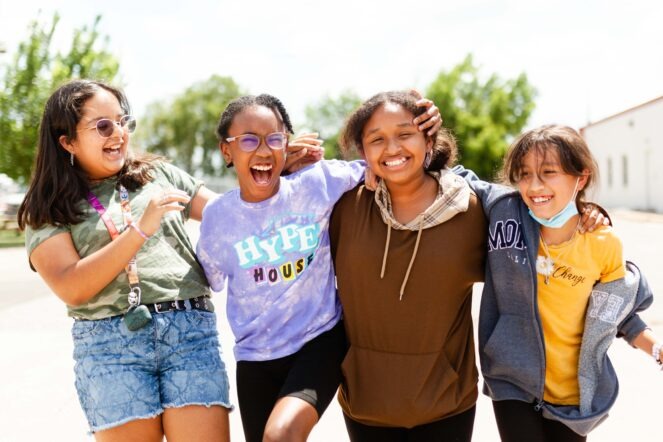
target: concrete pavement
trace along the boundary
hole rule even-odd
[[[80,409],[74,387],[72,345],[69,333],[71,321],[66,315],[63,304],[54,296],[37,275],[29,270],[24,249],[0,249],[0,342],[3,348],[0,366],[0,442],[44,441],[90,441],[83,413]],[[663,372],[657,370],[652,359],[643,353],[632,349],[621,340],[611,347],[610,353],[620,378],[621,387],[620,396],[608,420],[590,435],[590,440],[613,442],[651,442],[663,440],[659,418],[661,407],[659,397],[663,391]],[[636,262],[647,276],[659,299],[643,316],[663,339],[663,241],[663,216],[612,210],[616,230],[624,242],[626,257]],[[313,442],[347,442],[341,411],[335,400],[313,432],[309,440]],[[481,395],[477,407],[474,440],[482,442],[498,441],[490,401]],[[232,356],[232,338],[225,316],[223,295],[218,295],[216,301],[219,317],[219,328],[225,360],[230,372],[233,400],[236,404],[234,375],[235,365]],[[239,412],[231,413],[232,440],[243,441]],[[195,237],[196,225],[191,224],[191,233]],[[479,297],[475,296],[475,314]]]

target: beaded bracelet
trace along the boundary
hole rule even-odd
[[[661,367],[662,371],[663,369],[663,361],[660,356],[661,348],[663,348],[663,342],[658,342],[653,345],[652,350],[652,356],[655,360]]]
[[[152,237],[150,236],[145,233],[138,227],[134,224],[130,224],[129,227],[134,229],[141,237],[147,241],[148,240]]]

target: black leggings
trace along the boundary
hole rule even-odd
[[[347,343],[343,323],[341,321],[330,330],[319,335],[307,343],[296,353],[279,359],[264,361],[238,361],[236,371],[239,406],[246,442],[261,442],[267,421],[276,402],[284,396],[296,397],[314,406],[319,418],[333,399],[342,378],[341,364],[347,351]]]
[[[549,419],[543,417],[541,411],[535,411],[535,404],[514,400],[506,400],[502,401],[493,401],[494,412],[502,442],[586,442],[586,437],[577,434],[561,422]]]
[[[347,431],[352,442],[429,442],[433,441],[456,442],[471,442],[476,408],[472,407],[471,409],[456,415],[430,423],[410,428],[370,426],[358,422],[344,415]]]

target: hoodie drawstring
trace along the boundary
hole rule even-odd
[[[391,222],[388,218],[387,222],[387,226],[388,228],[387,232],[387,236],[384,253],[383,254],[382,268],[381,269],[380,278],[383,279],[385,270],[386,268],[386,263],[387,259],[390,240],[391,224]]]
[[[409,278],[410,272],[417,254],[419,244],[423,228],[423,214],[419,215],[420,220],[419,227],[416,240],[415,245],[412,256],[407,269],[406,274],[401,287],[400,292],[399,300],[402,300],[404,293],[405,288]]]

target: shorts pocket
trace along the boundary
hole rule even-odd
[[[118,317],[107,318],[94,320],[75,320],[71,332],[74,340],[78,340],[95,336],[101,333],[112,331],[113,328],[118,320]]]
[[[182,312],[185,316],[188,323],[193,327],[203,327],[216,328],[216,315],[214,312],[210,312],[202,310],[193,309],[191,310]]]

